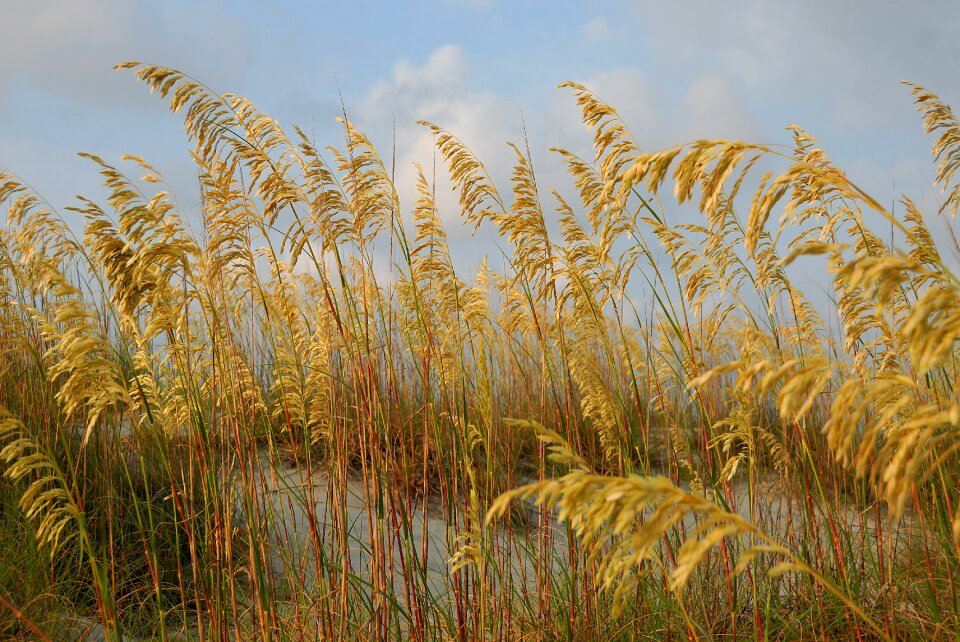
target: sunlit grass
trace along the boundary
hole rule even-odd
[[[578,203],[538,183],[525,140],[517,143],[510,190],[495,186],[482,162],[452,133],[427,122],[458,196],[464,225],[492,228],[508,253],[503,274],[482,263],[470,276],[456,272],[433,181],[420,171],[413,208],[403,208],[387,167],[364,135],[344,121],[345,147],[319,149],[298,130],[291,136],[242,97],[218,95],[178,71],[125,63],[184,118],[202,188],[202,221],[190,221],[163,189],[163,176],[138,156],[115,166],[93,155],[109,195],[105,204],[82,199],[66,213],[57,212],[10,172],[0,172],[0,197],[9,217],[0,237],[3,503],[0,507],[0,635],[59,639],[71,621],[102,627],[110,639],[602,640],[657,639],[953,639],[960,631],[956,577],[960,536],[960,404],[956,397],[960,288],[919,210],[906,198],[895,216],[834,165],[809,134],[790,127],[791,149],[712,140],[644,153],[615,110],[581,86],[567,83],[594,135],[594,159],[561,150]],[[914,96],[931,135],[947,213],[957,210],[960,128],[949,109],[919,87]],[[794,285],[798,262],[832,285],[833,308],[825,311]],[[694,223],[671,223],[676,200]],[[83,233],[65,222],[83,215]]]

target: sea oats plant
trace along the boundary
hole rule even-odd
[[[565,82],[595,139],[592,159],[555,148],[570,175],[570,192],[539,184],[528,140],[508,144],[513,160],[510,186],[496,186],[484,164],[455,133],[425,121],[467,226],[497,234],[503,254],[466,274],[452,257],[437,174],[418,165],[415,202],[400,203],[394,169],[343,113],[344,145],[323,149],[296,127],[290,133],[241,96],[220,94],[182,72],[159,66],[124,63],[183,118],[202,195],[199,211],[187,214],[146,159],[127,155],[117,164],[89,153],[106,189],[105,202],[82,198],[61,213],[9,170],[0,173],[7,224],[0,234],[0,466],[0,551],[24,579],[0,572],[0,636],[17,638],[78,636],[97,621],[110,639],[286,640],[955,639],[960,629],[960,439],[957,394],[960,285],[950,266],[959,246],[939,247],[926,215],[906,196],[894,211],[863,190],[798,126],[787,128],[787,147],[708,139],[648,152],[615,110],[584,86]],[[935,94],[910,86],[933,146],[946,229],[959,206],[960,124]],[[795,284],[797,268],[822,270],[831,305],[823,306]]]

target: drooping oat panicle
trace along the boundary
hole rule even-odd
[[[51,558],[72,541],[80,537],[82,514],[59,467],[46,455],[28,435],[21,422],[10,415],[6,409],[0,409],[0,461],[3,465],[3,475],[13,482],[26,484],[26,488],[18,501],[27,518],[37,522],[36,537],[42,545],[48,548]]]
[[[960,206],[960,181],[956,180],[957,174],[960,169],[960,125],[951,107],[943,102],[937,95],[918,85],[906,83],[910,88],[918,111],[923,114],[924,131],[929,135],[937,135],[932,151],[937,166],[936,181],[947,196],[940,208],[941,213],[948,212],[955,217]]]
[[[435,124],[425,121],[418,121],[419,124],[431,130],[435,137],[435,145],[448,166],[450,178],[459,191],[459,199],[462,217],[477,229],[483,220],[507,211],[505,204],[482,163],[462,141],[446,130]]]

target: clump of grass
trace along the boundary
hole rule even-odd
[[[0,456],[9,484],[0,491],[0,549],[24,582],[0,573],[4,636],[51,635],[72,611],[101,621],[108,636],[214,639],[447,639],[953,638],[960,628],[956,581],[960,535],[960,412],[956,404],[959,281],[944,260],[922,213],[906,196],[897,216],[834,165],[809,133],[791,126],[792,151],[735,141],[702,141],[646,153],[616,111],[584,86],[567,83],[594,138],[594,159],[555,149],[567,166],[577,202],[538,184],[528,142],[509,143],[515,159],[509,191],[495,185],[481,160],[452,132],[428,122],[468,226],[491,228],[504,241],[505,267],[461,274],[450,253],[435,181],[419,170],[416,200],[408,211],[372,142],[344,118],[345,146],[321,150],[298,129],[291,135],[241,96],[219,94],[183,73],[159,66],[125,63],[185,121],[202,190],[199,226],[171,198],[158,171],[141,157],[125,156],[119,166],[91,154],[108,192],[105,204],[82,198],[68,209],[84,219],[82,234],[12,173],[0,173],[9,224],[0,234],[0,405],[5,409]],[[933,146],[947,213],[956,211],[959,127],[950,108],[924,89],[912,88]],[[807,270],[819,261],[833,287],[834,309],[818,309],[791,280],[799,261]],[[665,186],[697,217],[671,224],[659,197]],[[892,242],[871,231],[894,227]]]

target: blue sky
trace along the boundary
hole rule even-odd
[[[111,65],[128,59],[163,64],[189,72],[217,90],[243,94],[285,124],[298,123],[322,144],[339,144],[339,90],[350,116],[387,157],[396,131],[398,181],[407,204],[413,191],[413,161],[432,162],[430,137],[414,122],[423,117],[449,128],[471,145],[507,190],[511,155],[504,142],[521,139],[523,113],[542,188],[568,185],[558,160],[545,150],[555,145],[585,152],[590,140],[571,96],[555,86],[564,79],[584,82],[621,111],[644,148],[651,149],[703,137],[790,143],[784,127],[796,123],[809,130],[854,179],[886,203],[905,191],[933,214],[939,196],[930,189],[933,172],[928,147],[902,78],[922,84],[960,106],[960,2],[806,1],[547,2],[492,0],[427,0],[412,2],[171,1],[109,0],[0,0],[0,165],[17,172],[58,206],[69,205],[74,194],[96,195],[98,180],[93,166],[74,154],[86,150],[116,161],[123,152],[140,154],[163,170],[187,210],[196,203],[195,184],[180,120],[128,73],[114,72]],[[466,243],[451,206],[445,213],[456,243]],[[483,241],[468,245],[478,252],[486,248]]]

